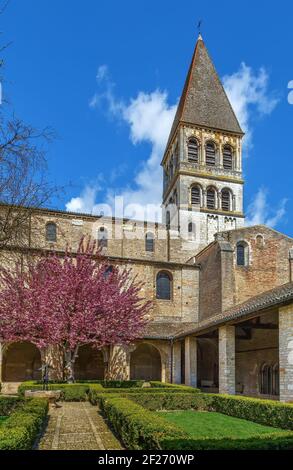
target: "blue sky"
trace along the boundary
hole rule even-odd
[[[2,39],[13,42],[5,53],[5,76],[4,93],[12,103],[18,116],[38,127],[51,125],[60,136],[50,147],[48,157],[50,179],[66,189],[52,203],[53,207],[98,211],[101,203],[111,201],[113,195],[124,195],[128,202],[157,202],[161,193],[159,161],[175,108],[181,92],[197,36],[196,23],[203,18],[202,34],[218,72],[233,99],[233,104],[249,136],[245,148],[244,171],[246,181],[245,192],[245,207],[251,222],[266,222],[289,235],[293,236],[293,223],[291,219],[293,194],[292,183],[292,152],[293,106],[288,103],[288,82],[293,79],[292,55],[293,33],[291,22],[293,15],[293,4],[286,0],[277,6],[264,1],[248,1],[236,7],[235,1],[202,1],[108,0],[67,1],[63,0],[12,0],[1,20]]]

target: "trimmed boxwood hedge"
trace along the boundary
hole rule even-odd
[[[12,397],[0,396],[0,416],[8,416],[16,407],[20,405],[24,401],[19,397]]]
[[[75,383],[71,384],[65,383],[59,383],[53,382],[49,384],[49,390],[61,390],[61,400],[66,401],[86,401],[89,397],[92,404],[95,402],[95,394],[103,392],[104,393],[147,393],[166,390],[170,392],[198,392],[198,389],[190,387],[172,384],[165,384],[158,382],[151,382],[152,388],[141,388],[143,381],[137,381],[92,381],[94,382]],[[28,381],[21,384],[18,389],[18,393],[22,396],[24,396],[26,390],[42,390],[43,386],[41,382]]]
[[[247,439],[228,439],[192,438],[183,430],[174,424],[170,423],[151,411],[145,408],[146,405],[152,409],[156,406],[166,406],[166,409],[205,409],[213,410],[213,396],[205,394],[171,394],[162,392],[154,394],[126,394],[122,397],[103,393],[98,396],[102,410],[125,445],[127,449],[170,450],[188,450],[235,449],[240,450],[275,449],[293,449],[293,433],[288,431],[259,435],[254,435]],[[226,396],[221,396],[224,404]],[[144,407],[137,403],[143,403]]]
[[[161,395],[165,393],[170,395],[185,394],[199,394],[199,390],[191,387],[183,386],[170,387],[146,388],[136,389],[138,388],[124,389],[117,389],[113,388],[103,389],[98,388],[94,385],[91,385],[88,394],[89,400],[91,404],[96,405],[100,400],[101,396],[112,395],[126,396],[130,396],[134,395],[139,397],[143,397],[148,396],[153,397],[157,394]],[[146,401],[146,402],[142,401],[142,405],[147,402],[151,403],[152,402],[152,398]],[[153,403],[160,403],[160,401],[155,401],[154,399]],[[158,408],[149,408],[154,410]],[[160,405],[158,409],[162,408]]]
[[[28,399],[22,401],[22,405],[21,403],[2,424],[0,428],[0,450],[27,450],[32,448],[45,420],[48,410],[48,401],[45,399]]]
[[[187,436],[184,431],[148,410],[126,398],[108,395],[101,400],[101,406],[102,410],[111,423],[114,430],[120,437],[127,449],[136,450],[142,449],[147,450],[164,449],[164,442],[174,439],[183,439]]]
[[[74,402],[82,401],[86,401],[88,396],[89,389],[89,385],[83,384],[63,384],[51,383],[49,386],[49,390],[61,390],[61,400],[66,401],[76,401]],[[22,396],[24,396],[26,390],[30,390],[35,391],[44,389],[43,388],[42,384],[37,384],[34,382],[25,382],[20,385],[18,389],[18,393]],[[102,385],[96,384],[95,387],[102,391],[103,389]]]
[[[249,420],[261,424],[277,427],[284,429],[293,430],[293,404],[286,403],[282,403],[278,401],[268,400],[239,396],[213,394],[209,394],[206,399],[210,401],[209,405],[209,409],[215,411],[231,416]]]

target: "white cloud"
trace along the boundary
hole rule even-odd
[[[273,228],[283,219],[286,213],[286,207],[287,199],[283,198],[278,204],[277,208],[273,208],[268,202],[268,190],[262,187],[258,191],[253,201],[249,205],[247,211],[246,225],[255,225],[264,224]]]
[[[270,114],[278,103],[278,99],[273,95],[268,92],[268,88],[269,76],[265,69],[261,68],[256,72],[250,67],[242,62],[238,71],[231,75],[227,75],[223,77],[223,84],[238,119],[246,135],[244,141],[247,148],[252,144],[252,119],[256,113],[259,117]]]
[[[101,109],[113,119],[126,123],[129,128],[129,137],[133,145],[148,143],[150,147],[150,151],[138,169],[133,181],[130,181],[126,187],[118,189],[114,187],[104,190],[103,203],[108,203],[113,207],[115,196],[123,196],[125,205],[155,205],[155,210],[159,211],[162,195],[162,172],[160,163],[176,110],[177,104],[169,104],[167,92],[158,89],[149,93],[141,91],[135,97],[126,102],[116,97],[115,90],[115,84],[111,78],[107,65],[102,65],[98,69],[96,78],[99,90],[90,101],[90,107]],[[246,146],[251,145],[252,141],[252,135],[253,115],[263,116],[271,113],[277,104],[277,99],[268,93],[268,86],[269,76],[263,67],[256,72],[243,62],[238,71],[231,75],[223,77],[223,84],[241,125],[246,133]],[[266,192],[260,189],[254,201],[248,208],[248,223],[266,223],[273,226],[284,216],[286,200],[281,201],[280,206],[274,214],[270,214]],[[66,206],[67,210],[84,211],[98,214],[102,205],[95,202],[101,188],[96,185],[88,185],[79,196],[72,199]],[[147,213],[147,218],[154,219],[154,214]],[[111,175],[106,179],[111,182]]]

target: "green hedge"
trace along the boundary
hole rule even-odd
[[[61,390],[61,400],[66,401],[86,401],[89,397],[92,404],[96,403],[95,395],[102,393],[139,393],[161,392],[164,390],[174,393],[179,391],[182,392],[198,392],[198,389],[190,387],[172,384],[165,384],[158,382],[151,382],[152,388],[141,388],[143,381],[93,381],[91,382],[76,383],[72,384],[51,382],[49,385],[49,390]],[[43,386],[41,382],[29,381],[21,383],[18,389],[18,393],[23,397],[26,390],[42,390]]]
[[[139,397],[143,397],[148,396],[153,397],[158,394],[163,396],[164,392],[170,395],[185,394],[189,394],[195,395],[199,394],[199,390],[191,387],[180,386],[164,388],[165,387],[153,388],[143,388],[139,389],[135,388],[125,389],[119,389],[111,388],[105,389],[97,388],[96,385],[91,385],[88,394],[89,400],[91,404],[96,405],[100,400],[102,396],[111,395],[128,396],[132,397],[134,395]],[[151,403],[152,398],[143,402],[142,400],[142,404],[144,407],[144,403]],[[160,403],[159,399],[153,403]],[[161,405],[158,409],[163,409]],[[149,408],[152,409],[157,409],[155,408]]]
[[[148,410],[126,398],[120,397],[114,397],[106,394],[101,401],[101,406],[102,410],[111,423],[115,431],[120,437],[127,449],[136,450],[142,449],[147,450],[164,449],[164,442],[173,439],[182,439],[186,436],[184,431]]]
[[[48,411],[48,401],[44,399],[29,399],[23,401],[22,405],[19,405],[15,411],[3,422],[0,428],[0,450],[26,450],[31,449],[42,427]]]
[[[252,421],[261,424],[277,427],[284,429],[293,430],[293,404],[282,403],[277,401],[238,396],[213,394],[209,394],[206,399],[209,400],[209,409],[215,411],[228,415]]]
[[[0,416],[8,416],[16,407],[20,405],[24,401],[19,397],[12,397],[0,396]]]
[[[183,430],[174,424],[168,422],[150,410],[159,407],[165,406],[165,409],[212,409],[214,397],[206,394],[192,394],[180,393],[176,394],[163,392],[154,394],[128,394],[118,397],[113,394],[100,394],[99,399],[102,410],[123,442],[127,449],[160,450],[210,450],[214,449],[225,450],[264,450],[293,449],[293,433],[287,431],[262,435],[254,435],[247,439],[217,439],[203,438],[193,439]],[[222,396],[224,402],[226,397]]]
[[[163,410],[188,410],[192,409],[199,410],[208,410],[208,400],[206,396],[200,393],[181,393],[180,391],[176,393],[167,391],[163,392],[159,388],[157,393],[152,393],[152,390],[147,394],[136,393],[134,394],[129,394],[129,399],[133,400],[136,403],[152,411]]]
[[[89,385],[83,384],[61,384],[53,383],[49,385],[49,390],[61,390],[61,400],[66,401],[83,401],[87,400],[89,389]],[[34,382],[25,382],[18,387],[18,393],[22,396],[24,396],[26,390],[34,390],[32,391],[42,390],[42,385]],[[96,384],[97,389],[103,390],[102,385]]]

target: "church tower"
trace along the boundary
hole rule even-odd
[[[164,175],[163,202],[164,213],[167,226],[174,231],[178,230],[183,238],[195,240],[199,249],[214,240],[214,234],[220,231],[238,228],[244,225],[243,204],[242,150],[241,148],[243,133],[209,55],[201,36],[199,36],[170,134],[162,162]]]

